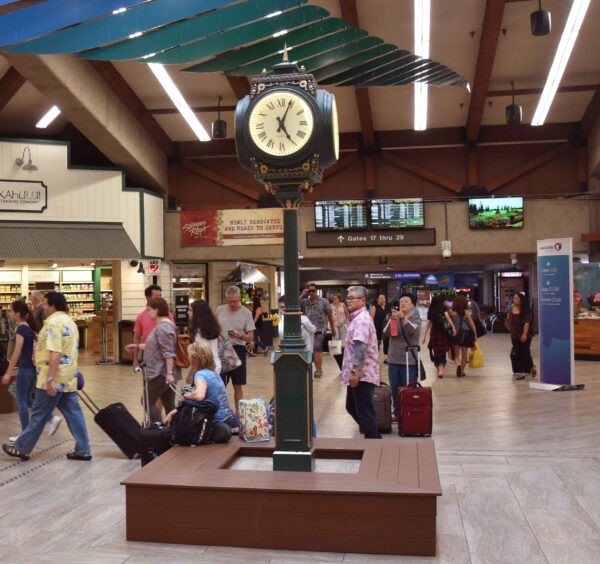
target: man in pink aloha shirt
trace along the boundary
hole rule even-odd
[[[380,383],[378,345],[376,330],[370,314],[366,306],[367,292],[363,286],[350,286],[347,292],[347,306],[350,313],[350,322],[347,333],[342,371],[342,380],[347,387],[346,410],[358,424],[361,433],[368,439],[381,437],[377,429],[376,417],[373,404],[374,388]]]

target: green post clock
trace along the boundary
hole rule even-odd
[[[335,97],[329,92],[318,89],[313,75],[307,73],[295,63],[289,63],[284,49],[284,61],[274,67],[272,73],[252,80],[250,94],[238,102],[235,114],[235,137],[237,154],[242,167],[250,171],[277,199],[284,209],[284,267],[286,295],[284,317],[284,333],[279,349],[273,354],[275,401],[275,432],[276,448],[273,455],[273,469],[279,471],[312,471],[314,467],[311,429],[313,421],[312,382],[312,351],[308,351],[301,334],[299,295],[297,209],[303,198],[303,193],[322,181],[322,171],[336,162],[339,156],[338,125]]]

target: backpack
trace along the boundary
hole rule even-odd
[[[184,399],[179,406],[170,426],[169,433],[169,443],[173,446],[193,446],[205,443],[212,442],[214,431],[214,416],[219,407],[216,404],[209,400],[198,402],[192,400]]]
[[[449,336],[453,336],[453,330],[444,313],[442,313],[435,318],[434,323],[436,327],[440,333],[445,334]]]

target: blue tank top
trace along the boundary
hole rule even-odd
[[[195,381],[201,378],[207,383],[207,390],[205,398],[206,400],[210,400],[219,405],[219,408],[215,415],[215,422],[221,422],[225,421],[233,415],[229,406],[227,394],[225,386],[220,376],[213,371],[208,369],[203,369],[195,373],[194,380]]]
[[[19,325],[16,330],[16,334],[22,336],[24,341],[22,350],[17,365],[20,368],[27,368],[31,369],[35,368],[33,361],[33,351],[35,335],[31,328],[26,325]]]

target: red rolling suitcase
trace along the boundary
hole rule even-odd
[[[411,435],[425,435],[430,436],[432,433],[432,389],[429,387],[424,387],[417,381],[408,384],[408,386],[399,388],[397,401],[398,411],[398,431],[400,436]],[[418,368],[420,364],[420,346],[410,346],[406,348],[407,352],[407,373],[408,371],[408,355],[411,354],[416,350],[416,364]]]

